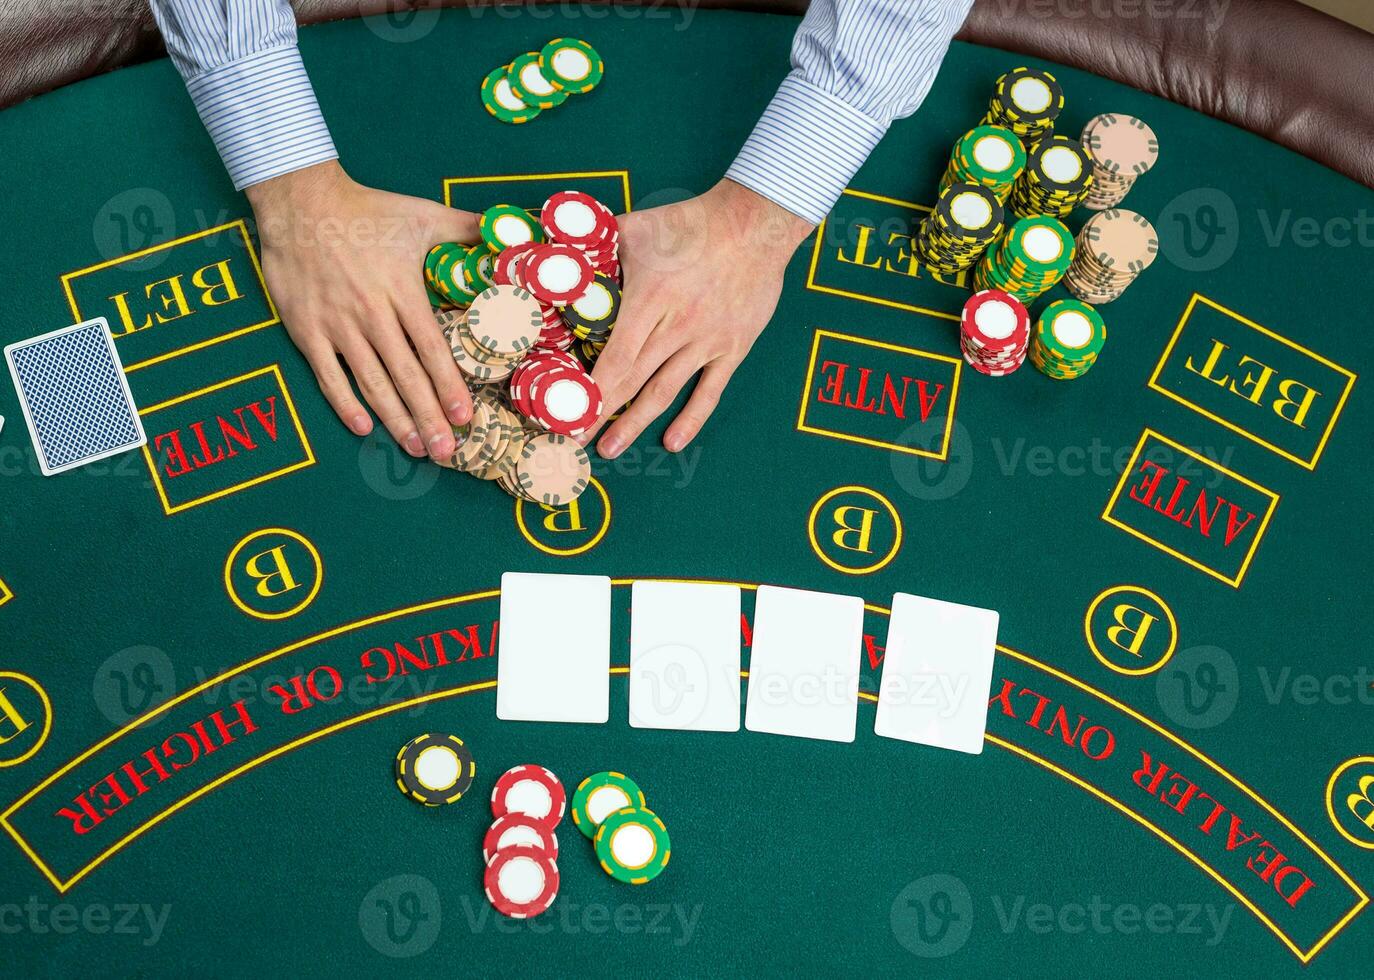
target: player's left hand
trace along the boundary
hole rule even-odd
[[[590,441],[608,416],[633,399],[631,406],[605,431],[596,447],[603,458],[615,458],[669,406],[696,373],[701,375],[685,406],[665,432],[663,444],[671,452],[680,451],[697,435],[717,404],[723,390],[775,311],[788,259],[814,226],[751,190],[727,179],[697,198],[620,217],[620,258],[625,286],[618,322],[592,373],[602,389],[606,414],[586,437]]]

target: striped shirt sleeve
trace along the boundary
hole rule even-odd
[[[151,7],[173,60],[237,190],[338,156],[296,46],[296,23],[289,0],[151,0]]]
[[[791,56],[792,67],[726,175],[812,223],[820,223],[894,120],[913,114],[927,95],[953,36],[967,16],[973,0],[813,0],[794,37]]]

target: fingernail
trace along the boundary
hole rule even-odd
[[[371,422],[368,416],[364,415],[357,415],[352,418],[348,424],[353,433],[360,436],[365,436],[371,431]]]
[[[412,456],[421,457],[425,455],[424,445],[417,433],[411,432],[404,441],[404,445],[406,449]]]
[[[667,450],[675,453],[679,451],[683,448],[685,441],[680,433],[669,433],[665,438],[664,446]]]
[[[449,406],[448,411],[448,416],[451,422],[456,425],[462,425],[466,423],[470,417],[471,413],[471,409],[467,404],[456,402]]]
[[[429,442],[430,455],[436,458],[440,458],[452,454],[454,447],[454,441],[451,435],[439,434],[432,437]]]
[[[600,442],[598,449],[600,455],[606,458],[613,458],[621,452],[623,448],[621,441],[617,438],[613,437],[607,437]]]

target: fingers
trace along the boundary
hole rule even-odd
[[[339,363],[337,354],[329,342],[322,341],[302,350],[314,373],[321,391],[338,416],[355,435],[366,436],[372,429],[372,420],[362,405],[355,396],[353,389]]]
[[[427,303],[417,295],[412,303],[408,298],[401,301],[403,308],[398,311],[403,326],[428,375],[445,417],[454,425],[463,425],[471,416],[471,399],[470,392],[453,357],[452,350]]]
[[[425,456],[425,448],[412,418],[397,392],[390,376],[366,338],[359,333],[346,339],[342,344],[342,352],[364,398],[392,436],[411,456],[420,457]]]
[[[693,392],[683,409],[665,432],[664,445],[670,452],[678,452],[685,448],[699,432],[716,407],[722,394],[738,365],[734,362],[719,359],[709,363],[705,366]]]
[[[456,447],[452,427],[446,420],[430,377],[410,348],[400,327],[393,318],[373,319],[367,329],[370,342],[382,360],[399,395],[419,431],[419,436],[427,452],[436,459],[451,455]]]
[[[672,352],[666,351],[656,359],[648,359],[646,347],[665,312],[660,303],[631,289],[626,291],[616,326],[606,347],[597,358],[592,374],[602,392],[604,401],[604,415],[585,437],[590,441],[606,420],[634,396],[644,382]]]
[[[696,356],[685,348],[679,350],[665,361],[639,393],[631,406],[607,431],[598,444],[598,452],[604,458],[613,459],[628,446],[669,406],[699,367]]]

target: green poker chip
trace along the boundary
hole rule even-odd
[[[492,276],[494,257],[493,253],[487,249],[481,248],[473,248],[467,255],[463,262],[462,272],[466,287],[475,294],[479,294],[493,285]]]
[[[496,253],[514,245],[543,242],[543,234],[539,222],[526,210],[512,205],[500,204],[487,209],[479,218],[479,230],[483,241],[491,252]]]
[[[591,91],[604,77],[604,64],[602,58],[592,46],[586,42],[575,38],[556,38],[544,45],[539,54],[539,67],[544,76],[557,88],[571,94],[583,94]]]
[[[595,773],[583,780],[575,790],[571,805],[571,811],[574,824],[589,839],[594,839],[600,825],[611,813],[628,808],[641,809],[645,807],[645,796],[634,780],[622,773],[611,771]]]
[[[566,101],[570,94],[560,89],[545,76],[540,66],[540,52],[527,52],[514,59],[507,72],[507,77],[510,88],[518,99],[541,110],[552,109]]]
[[[484,106],[491,115],[503,122],[510,124],[523,124],[537,117],[541,110],[536,106],[528,105],[515,94],[510,85],[508,74],[511,66],[507,65],[493,70],[483,80],[481,87],[481,99]]]
[[[661,819],[651,811],[643,808],[626,807],[607,816],[597,831],[594,842],[598,862],[606,873],[617,880],[636,885],[644,884],[658,876],[668,865],[671,854],[671,844],[668,832]]]

